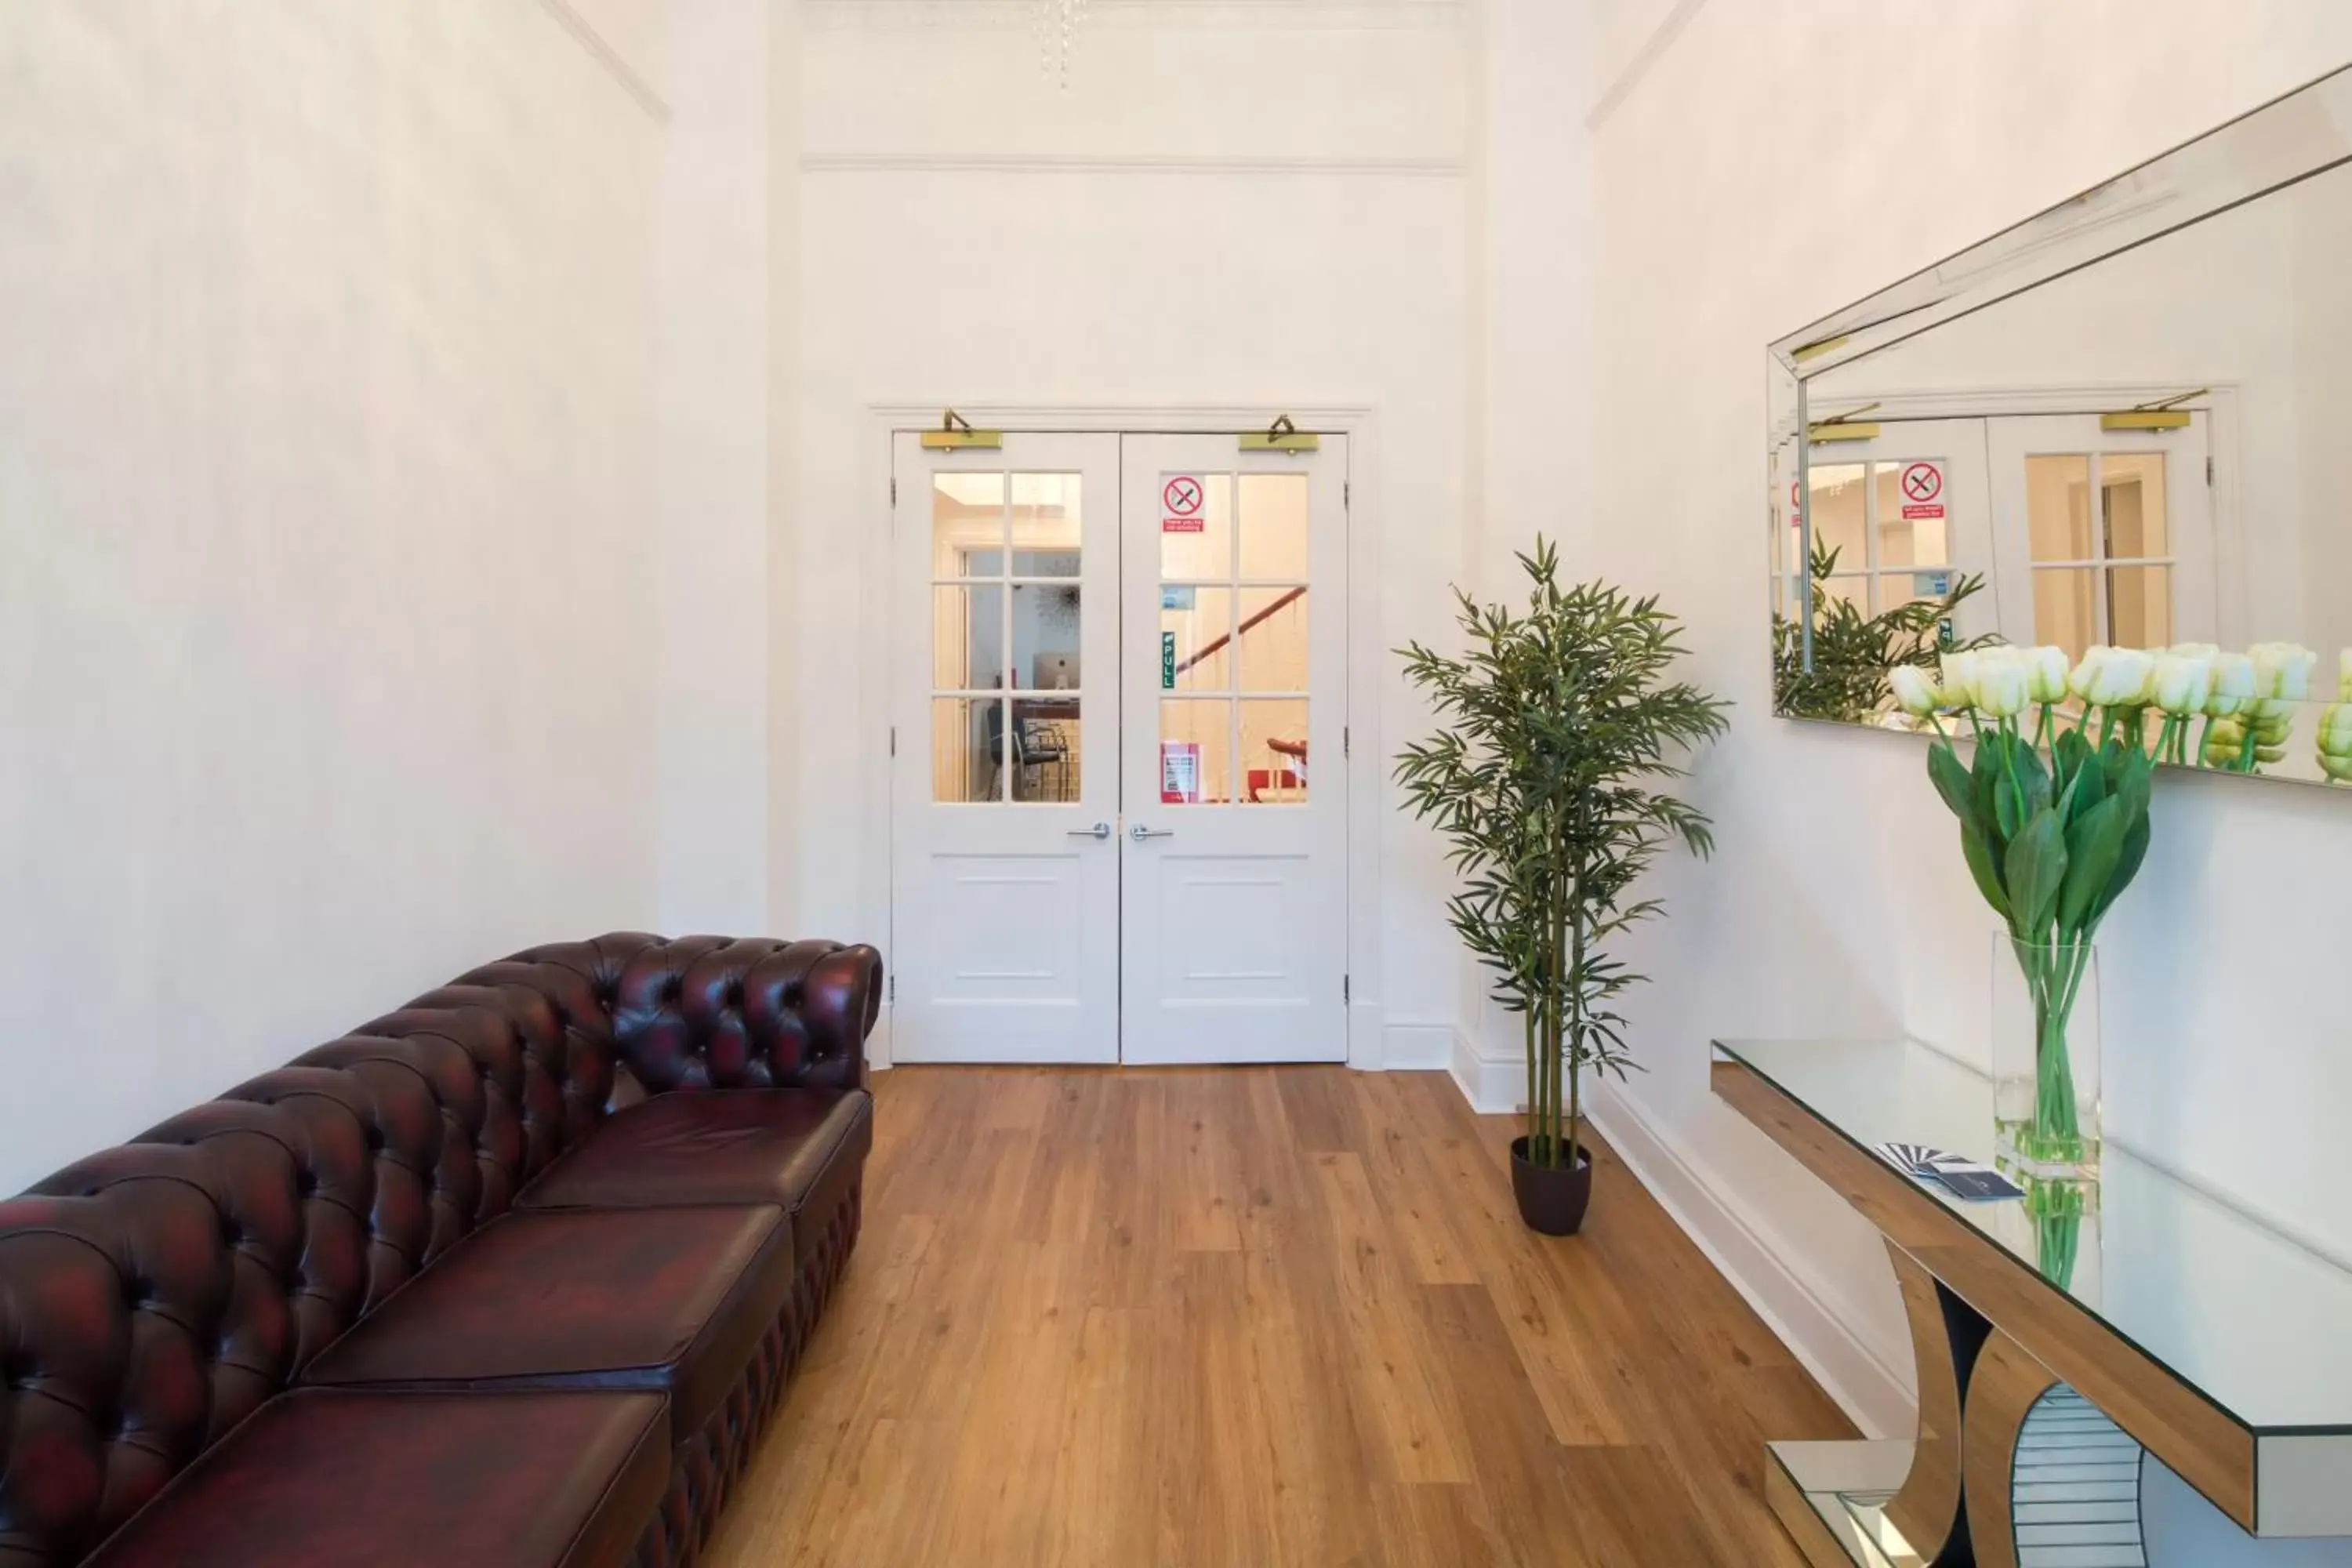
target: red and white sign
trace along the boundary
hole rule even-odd
[[[1802,519],[1802,508],[1800,481],[1792,480],[1790,490],[1790,521],[1792,526],[1801,526]]]
[[[1160,742],[1161,800],[1163,804],[1197,804],[1200,800],[1200,768],[1202,747],[1198,742],[1164,741]]]
[[[1947,516],[1944,500],[1945,473],[1941,462],[1922,459],[1906,465],[1900,475],[1901,515],[1905,521],[1941,520]]]
[[[1163,486],[1163,533],[1199,533],[1204,531],[1203,510],[1206,492],[1205,479],[1201,476],[1192,474],[1175,474],[1167,477]]]

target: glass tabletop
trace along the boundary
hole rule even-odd
[[[2301,1430],[2352,1431],[2352,1273],[2242,1211],[2120,1148],[2110,1137],[2102,1152],[2101,1177],[2079,1214],[2035,1215],[2022,1199],[1972,1205],[1922,1184],[1916,1186],[2259,1435]],[[1916,1041],[1726,1041],[1717,1050],[1763,1078],[1866,1152],[1887,1141],[1922,1143],[1992,1163],[1992,1089],[1985,1075]]]

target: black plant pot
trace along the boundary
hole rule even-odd
[[[1574,1169],[1550,1168],[1531,1163],[1528,1158],[1529,1139],[1523,1135],[1511,1142],[1513,1188],[1523,1222],[1533,1230],[1548,1236],[1569,1236],[1579,1232],[1591,1196],[1592,1164],[1589,1151],[1580,1148]]]

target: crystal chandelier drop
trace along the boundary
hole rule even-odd
[[[1036,0],[1037,22],[1042,71],[1055,78],[1063,90],[1068,88],[1075,36],[1087,8],[1088,0]]]

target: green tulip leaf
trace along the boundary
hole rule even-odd
[[[2006,921],[2011,918],[2011,903],[2001,882],[1999,868],[1982,833],[1973,819],[1964,818],[1961,823],[1961,842],[1965,859],[1980,892],[1990,906]]]
[[[2056,917],[2061,933],[2080,932],[2113,879],[2131,822],[2121,797],[2108,797],[2084,814],[2066,832],[2068,863]]]
[[[1973,782],[1968,771],[1949,747],[1938,742],[1928,750],[1928,769],[1932,782],[1948,806],[1964,825],[1975,822],[1977,817]]]
[[[2055,812],[2046,807],[2032,816],[2007,847],[2005,883],[2010,896],[2011,928],[2021,936],[2032,939],[2045,931],[2054,911],[2067,870],[2067,850]]]
[[[1998,805],[2002,782],[1998,735],[1988,735],[1978,742],[1973,758],[1971,780],[1976,810],[1974,815],[1992,848],[1999,850],[2006,845],[2009,835],[2001,825]]]
[[[2143,813],[2129,826],[2123,837],[2117,861],[2104,890],[2095,900],[2089,914],[2086,929],[2095,928],[2137,874],[2146,857],[2152,837],[2151,819]]]

